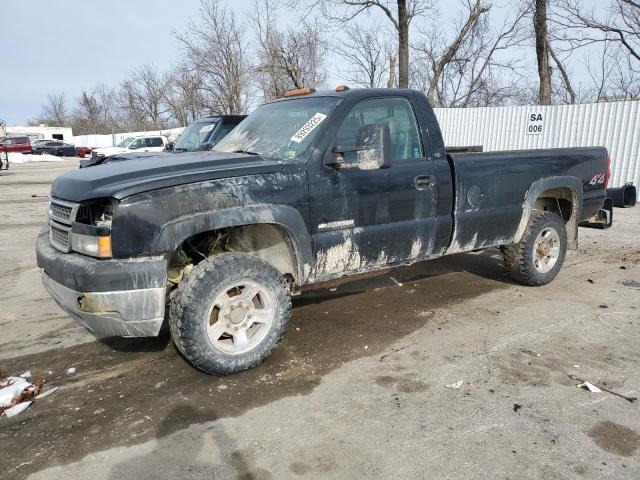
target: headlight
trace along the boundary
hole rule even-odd
[[[74,232],[72,227],[71,238],[71,247],[73,251],[95,257],[102,258],[112,258],[111,236],[102,236],[90,235]]]
[[[71,250],[80,253],[99,258],[112,258],[111,233],[111,224],[116,205],[116,201],[112,199],[101,199],[88,203],[82,204],[78,210],[75,221],[71,227]]]

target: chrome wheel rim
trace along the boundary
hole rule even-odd
[[[554,228],[547,227],[538,234],[533,246],[533,252],[534,266],[537,271],[541,273],[548,273],[556,264],[560,254],[560,236]]]
[[[226,354],[237,355],[245,353],[256,347],[266,336],[274,323],[275,313],[275,300],[272,292],[264,286],[252,280],[242,280],[230,284],[221,289],[211,305],[207,318],[207,335],[215,348]]]

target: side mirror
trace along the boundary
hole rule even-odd
[[[356,140],[356,146],[350,148],[337,145],[327,154],[323,160],[324,165],[331,166],[336,166],[342,164],[344,154],[348,152],[356,152],[357,161],[353,166],[362,169],[389,168],[391,165],[391,149],[390,132],[389,125],[378,123],[363,126],[357,131]]]
[[[128,148],[128,149],[133,150],[134,150],[138,148],[137,146],[130,145]]]
[[[198,150],[203,151],[210,151],[215,146],[215,142],[203,142],[198,148]]]
[[[373,163],[377,164],[378,168],[382,169],[391,167],[391,148],[390,129],[387,124],[379,123],[362,126],[358,131],[356,136],[356,140],[358,163],[365,165]]]
[[[164,150],[169,151],[173,151],[174,149],[174,143],[167,143],[164,148]]]

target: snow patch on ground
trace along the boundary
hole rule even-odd
[[[64,157],[59,157],[47,154],[39,155],[16,153],[8,153],[9,164],[21,164],[37,162],[58,162],[66,160]]]

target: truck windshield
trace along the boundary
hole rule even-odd
[[[245,152],[258,154],[266,158],[281,160],[294,158],[304,153],[320,130],[324,127],[323,123],[340,99],[336,97],[308,97],[276,102],[263,105],[258,108],[216,145],[214,150],[224,152]]]
[[[176,142],[174,148],[175,151],[193,151],[197,150],[220,120],[215,120],[213,121],[199,121],[192,123],[185,129]]]

